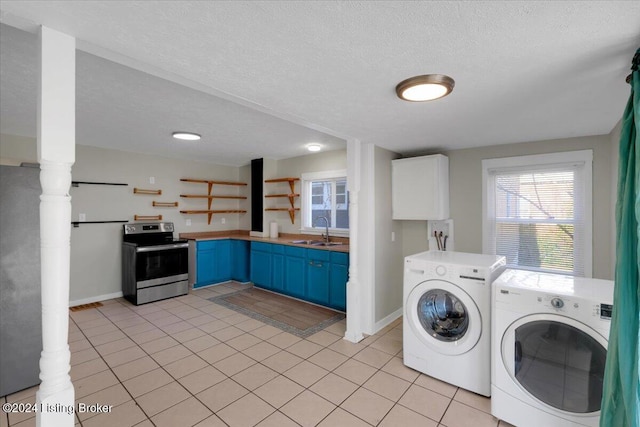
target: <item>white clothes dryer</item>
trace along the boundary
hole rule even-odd
[[[491,283],[505,269],[505,258],[500,256],[451,252],[429,251],[405,257],[404,277],[403,356],[405,365],[438,379],[485,396],[490,396],[490,317]]]
[[[612,307],[614,285],[612,281],[507,269],[493,284],[492,385],[491,413],[495,416],[519,427],[557,427],[598,426],[599,422],[603,381]]]

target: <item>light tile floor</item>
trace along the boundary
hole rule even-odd
[[[69,335],[72,380],[75,388],[77,402],[114,405],[110,414],[76,413],[76,424],[88,427],[204,426],[259,427],[313,426],[346,427],[354,426],[425,427],[501,427],[510,425],[490,415],[490,400],[409,369],[402,364],[402,321],[398,320],[383,330],[357,344],[342,340],[346,322],[341,320],[305,340],[208,301],[210,297],[242,289],[245,285],[231,283],[193,291],[189,295],[135,307],[123,299],[105,301],[103,307],[71,313]],[[0,426],[36,426],[33,414],[2,414]],[[36,387],[1,398],[3,402],[35,402]]]

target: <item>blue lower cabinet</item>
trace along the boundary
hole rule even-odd
[[[306,299],[313,302],[324,305],[328,305],[329,301],[330,253],[327,251],[308,249],[307,254],[306,272],[307,274],[307,286]]]
[[[200,245],[198,242],[196,274],[197,279],[193,288],[208,285],[214,283],[215,273],[214,269],[215,265],[215,252],[212,248],[200,249]]]
[[[244,242],[249,255],[249,279],[256,286],[343,311],[346,309],[346,286],[348,277],[349,259],[349,253],[337,252],[261,242],[232,241],[232,275],[235,280],[240,280],[236,274],[237,268],[236,263],[242,263],[241,259],[243,251],[235,245]]]
[[[272,288],[272,261],[271,244],[269,244],[258,242],[251,242],[250,263],[250,278],[254,285],[265,288],[270,289]]]
[[[197,242],[196,267],[197,280],[194,284],[195,288],[231,280],[231,241],[227,239],[225,240],[214,240]]]
[[[214,281],[217,283],[225,282],[231,280],[231,241],[227,239],[217,241],[215,252],[215,260],[216,264]]]
[[[284,246],[285,258],[285,282],[284,293],[304,300],[306,292],[305,263],[306,265],[306,253],[307,249],[298,247],[288,246]]]
[[[342,311],[346,311],[346,290],[348,278],[349,260],[349,253],[332,252],[330,257],[331,263],[329,290],[329,306]]]
[[[283,292],[285,288],[285,264],[284,245],[272,245],[272,290],[279,292]]]
[[[250,245],[248,241],[240,240],[231,240],[231,278],[239,282],[245,283],[250,281],[249,270],[249,251]]]

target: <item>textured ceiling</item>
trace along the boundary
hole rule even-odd
[[[78,59],[78,143],[141,151],[158,150],[162,155],[197,158],[225,164],[243,164],[255,157],[287,158],[303,154],[304,144],[316,138],[331,148],[345,147],[339,138],[352,137],[402,153],[449,149],[609,133],[620,117],[630,90],[624,81],[633,55],[640,42],[640,2],[613,1],[511,2],[336,2],[243,2],[214,2],[2,1],[0,22],[32,31],[38,23],[77,37],[81,52]],[[21,59],[8,66],[3,65],[8,52],[26,41],[18,34],[8,42],[2,41],[2,132],[24,134],[31,132],[18,118],[28,112],[20,97],[30,91],[28,82],[15,83],[30,72],[20,71]],[[429,73],[446,73],[457,81],[451,96],[431,103],[406,103],[395,98],[394,84],[410,76]],[[174,128],[201,131],[208,145],[179,147],[165,138]],[[94,56],[105,56],[164,80]]]

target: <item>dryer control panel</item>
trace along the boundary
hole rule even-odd
[[[580,321],[597,329],[608,330],[610,322],[613,305],[576,296],[570,296],[548,293],[544,293],[518,288],[504,287],[497,284],[494,289],[494,305],[499,309],[530,314],[541,313],[551,313],[566,316]]]

